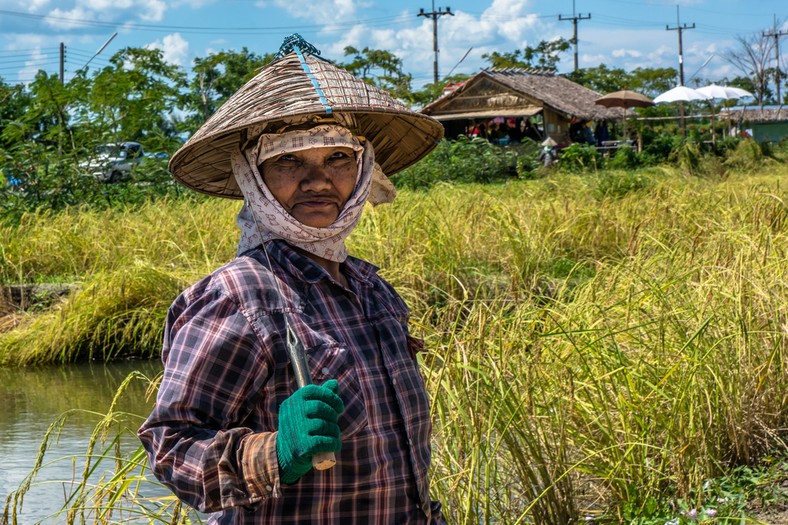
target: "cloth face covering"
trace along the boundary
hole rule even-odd
[[[272,239],[281,239],[312,254],[332,261],[343,262],[347,256],[345,240],[358,223],[370,192],[374,162],[374,151],[368,140],[364,146],[347,128],[336,125],[320,125],[307,130],[290,131],[279,134],[263,134],[254,146],[244,151],[233,152],[231,159],[234,174],[245,201],[236,221],[241,231],[238,253],[242,253]],[[258,168],[265,160],[284,154],[320,147],[348,147],[354,150],[358,167],[355,187],[353,192],[334,223],[324,228],[306,226],[290,215],[271,193],[265,184]]]

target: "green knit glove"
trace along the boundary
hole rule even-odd
[[[281,472],[281,481],[286,484],[294,483],[312,468],[312,456],[320,452],[337,452],[341,449],[340,432],[338,424],[338,416],[344,409],[344,403],[338,395],[338,381],[329,379],[323,386],[308,385],[298,389],[282,403],[279,410],[278,423],[278,432],[276,442],[277,456]]]

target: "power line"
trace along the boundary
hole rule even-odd
[[[186,34],[225,34],[229,33],[240,35],[278,34],[285,31],[299,30],[300,32],[319,31],[333,31],[346,30],[361,24],[370,26],[385,25],[391,22],[402,22],[407,20],[406,16],[400,15],[389,17],[383,17],[355,20],[351,22],[331,25],[321,24],[289,26],[249,27],[184,26],[149,24],[129,22],[125,23],[108,22],[96,20],[75,18],[52,15],[38,15],[4,10],[0,10],[0,15],[24,18],[43,21],[44,20],[58,21],[83,27],[105,27],[116,28],[121,25],[125,29],[158,32],[180,32]]]

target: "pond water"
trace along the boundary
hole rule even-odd
[[[50,425],[63,413],[72,410],[56,442],[52,444],[44,457],[45,465],[25,499],[18,522],[25,524],[41,521],[45,523],[64,523],[64,517],[52,517],[62,506],[74,479],[80,479],[88,444],[95,425],[109,408],[119,386],[130,373],[137,371],[152,379],[161,369],[161,362],[155,361],[133,361],[104,364],[93,363],[30,369],[0,369],[0,507],[4,505],[7,496],[18,488],[34,466],[42,440]],[[121,427],[127,429],[121,442],[121,449],[125,454],[134,450],[140,445],[134,433],[152,408],[153,400],[146,399],[147,380],[134,380],[120,399],[116,409],[131,414],[122,420]],[[106,447],[99,444],[96,450],[102,450]],[[76,456],[76,462],[72,462],[71,456]]]

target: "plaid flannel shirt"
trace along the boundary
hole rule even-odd
[[[280,240],[267,243],[270,264],[261,248],[251,250],[184,291],[168,312],[163,351],[164,375],[153,411],[139,431],[154,474],[184,502],[210,515],[209,523],[236,524],[369,524],[444,523],[438,502],[429,500],[428,474],[431,426],[427,396],[415,357],[416,342],[407,332],[408,309],[390,285],[377,275],[377,267],[350,257],[342,267],[352,290],[343,289],[318,265]],[[339,420],[342,444],[335,467],[324,471],[312,470],[292,485],[281,484],[275,446],[279,405],[297,388],[286,348],[285,314],[304,347],[315,384],[337,378],[345,409]]]

